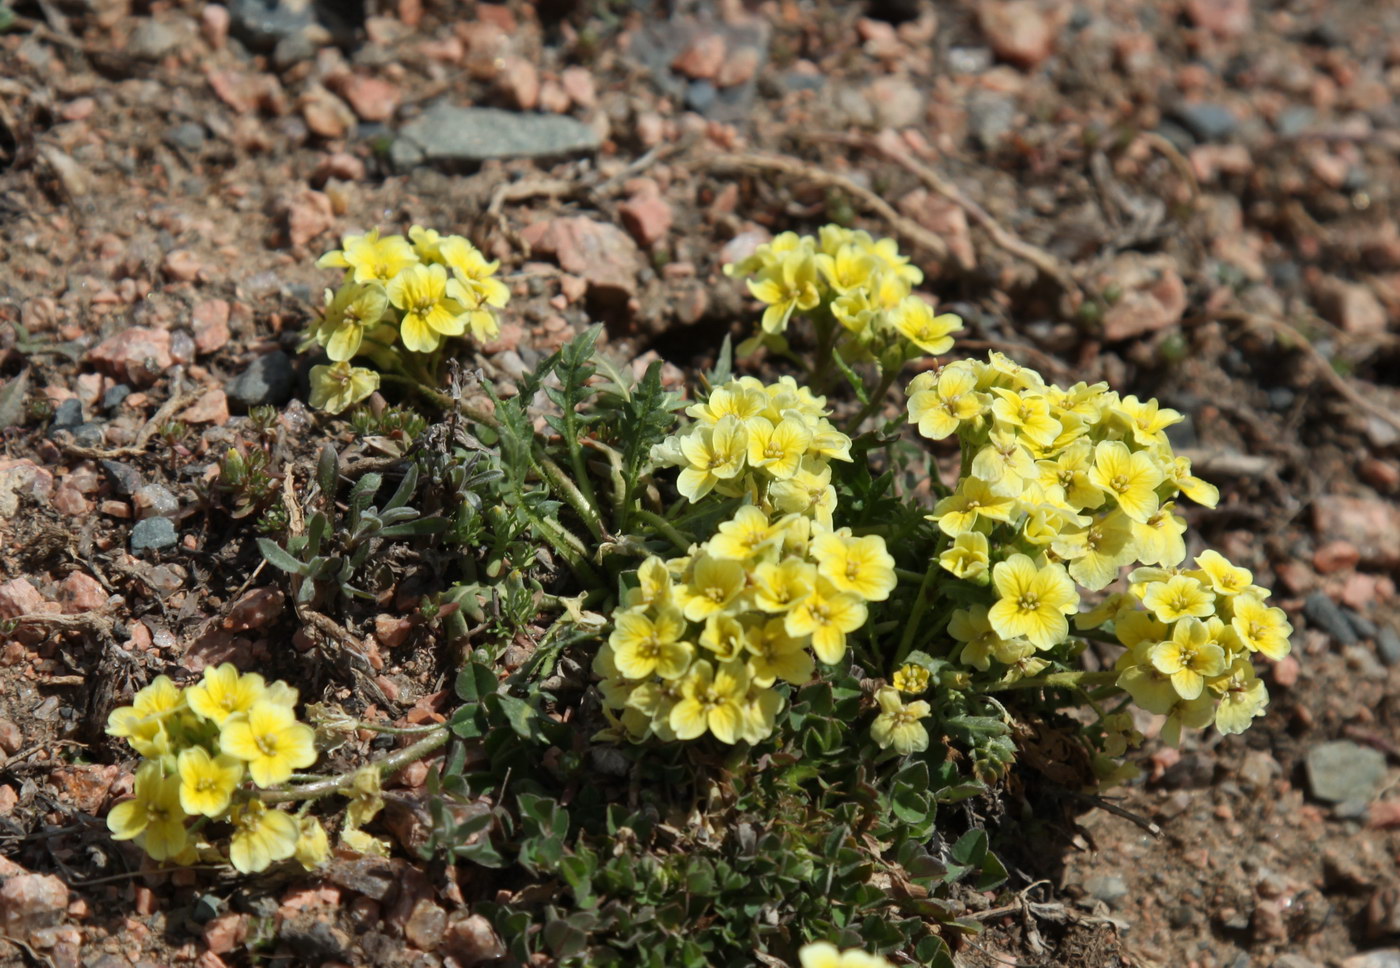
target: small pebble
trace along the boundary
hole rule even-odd
[[[1336,643],[1343,645],[1354,645],[1358,640],[1352,625],[1347,619],[1340,608],[1325,592],[1315,591],[1307,596],[1304,606],[1304,614],[1312,626],[1327,633]]]
[[[166,517],[151,517],[136,523],[131,530],[130,541],[131,550],[135,553],[151,550],[158,550],[170,547],[177,543],[178,537],[174,524]]]

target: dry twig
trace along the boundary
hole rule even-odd
[[[1313,368],[1332,388],[1335,392],[1366,413],[1400,431],[1400,416],[1369,398],[1367,394],[1375,397],[1375,388],[1354,379],[1350,381],[1334,370],[1329,360],[1295,327],[1283,319],[1240,310],[1222,313],[1221,320],[1243,323],[1247,326],[1268,329],[1281,336],[1303,353]],[[1356,388],[1353,382],[1366,388],[1366,394]]]
[[[63,445],[64,452],[70,455],[92,459],[110,459],[139,456],[143,454],[149,441],[174,414],[188,404],[193,402],[202,391],[176,392],[164,403],[139,431],[134,444],[108,449],[88,447],[69,442]]]
[[[703,156],[690,163],[694,167],[733,171],[758,171],[790,176],[820,187],[837,189],[851,196],[866,208],[887,221],[897,234],[929,252],[941,262],[948,257],[948,248],[943,239],[914,221],[900,214],[883,199],[867,188],[844,176],[828,172],[817,166],[791,158],[772,155],[748,153],[725,153]]]

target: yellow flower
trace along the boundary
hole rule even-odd
[[[953,612],[949,622],[948,630],[951,637],[965,644],[958,656],[958,661],[984,671],[989,670],[991,657],[1007,665],[1012,665],[1034,653],[1035,647],[1024,638],[1016,637],[1005,639],[994,630],[988,618],[988,606],[979,604],[966,609],[959,609]]]
[[[1262,715],[1269,699],[1264,683],[1258,679],[1249,658],[1240,657],[1233,662],[1226,677],[1211,684],[1211,688],[1219,694],[1219,705],[1216,711],[1215,726],[1222,733],[1229,734],[1240,733],[1247,729],[1253,718]]]
[[[629,589],[624,603],[625,607],[650,606],[666,606],[672,601],[673,581],[665,561],[657,556],[649,556],[637,570],[638,586],[634,589]]]
[[[1073,583],[1062,566],[1050,563],[1038,568],[1032,559],[1022,554],[1017,554],[996,565],[993,571],[993,581],[1000,598],[989,610],[988,617],[993,628],[1004,638],[1025,637],[1040,649],[1045,650],[1064,640],[1068,633],[1067,615],[1077,611],[1079,598]]]
[[[841,952],[834,946],[825,942],[815,942],[804,946],[799,950],[800,968],[893,968],[886,959],[854,949]]]
[[[978,477],[966,477],[960,482],[957,492],[937,502],[929,519],[934,520],[945,534],[955,537],[974,529],[982,519],[997,521],[1009,521],[1014,509],[1012,498],[994,491],[992,485]]]
[[[733,615],[717,614],[708,618],[699,639],[700,644],[710,652],[715,660],[725,662],[738,658],[746,649],[746,632],[744,627]]]
[[[361,367],[353,367],[347,362],[338,362],[333,364],[313,366],[310,372],[311,389],[309,403],[314,408],[337,414],[367,398],[380,387],[380,377],[377,372]]]
[[[747,561],[755,557],[781,537],[781,530],[773,526],[761,510],[751,505],[745,505],[736,512],[733,518],[718,525],[718,532],[707,544],[707,549],[712,556],[719,558]]]
[[[224,663],[216,667],[205,667],[201,682],[186,689],[186,699],[189,706],[194,712],[221,726],[230,715],[247,711],[254,703],[263,697],[267,690],[263,677],[256,673],[241,675],[232,663]]]
[[[881,263],[887,274],[897,278],[905,287],[917,285],[923,281],[924,275],[920,269],[910,264],[909,257],[900,253],[896,240],[888,238],[874,239],[869,233],[862,230],[854,230],[849,238]]]
[[[1180,698],[1171,676],[1158,670],[1145,656],[1156,646],[1141,642],[1132,652],[1126,654],[1120,661],[1122,670],[1116,682],[1118,686],[1128,692],[1136,704],[1154,714],[1165,715],[1171,711]]]
[[[817,574],[817,566],[790,556],[779,563],[767,562],[759,564],[753,573],[754,605],[760,610],[771,613],[785,613],[813,591]]]
[[[1253,594],[1245,593],[1237,596],[1232,600],[1233,614],[1231,625],[1242,644],[1251,652],[1259,652],[1276,662],[1287,656],[1290,650],[1289,636],[1292,628],[1282,609],[1267,606]]]
[[[977,391],[977,377],[971,366],[962,361],[944,366],[937,374],[921,372],[909,385],[907,406],[910,422],[917,424],[919,433],[929,439],[941,440],[957,432],[963,425],[976,419],[987,409],[989,402],[987,395]]]
[[[148,760],[137,769],[134,785],[134,798],[117,804],[108,814],[107,825],[114,838],[118,840],[141,838],[140,843],[152,859],[162,861],[178,855],[186,847],[187,833],[184,824],[186,815],[181,806],[181,782],[178,776],[163,777],[158,763]]]
[[[1245,592],[1253,584],[1253,574],[1247,569],[1232,565],[1223,555],[1213,550],[1207,550],[1193,560],[1200,570],[1191,574],[1209,586],[1218,594],[1224,596],[1234,596]]]
[[[613,651],[613,661],[620,674],[631,679],[643,679],[655,674],[668,678],[677,678],[685,672],[692,655],[692,645],[679,640],[685,631],[685,623],[681,614],[673,608],[666,608],[654,620],[641,612],[625,612],[617,617],[616,626],[608,639]]]
[[[1215,508],[1219,500],[1219,489],[1214,485],[1192,474],[1190,459],[1185,457],[1173,457],[1166,466],[1167,478],[1183,493],[1190,499],[1205,507]]]
[[[788,634],[784,620],[778,616],[748,629],[745,645],[750,654],[749,667],[752,684],[762,688],[770,687],[778,678],[799,686],[811,679],[815,663],[805,648],[804,640]]]
[[[349,361],[359,352],[366,331],[380,322],[388,308],[388,299],[382,287],[376,283],[367,284],[350,282],[343,284],[334,294],[328,288],[325,292],[326,313],[317,328],[316,337],[325,347],[328,356],[335,362]]]
[[[746,386],[737,380],[714,388],[706,401],[692,405],[686,409],[687,415],[703,424],[712,426],[727,416],[732,416],[741,423],[745,423],[750,419],[761,415],[768,409],[769,399],[761,387]]]
[[[815,423],[809,455],[831,460],[853,461],[850,454],[851,438],[835,428],[824,418],[818,418]]]
[[[881,749],[893,748],[901,755],[924,751],[928,748],[929,738],[927,730],[919,720],[929,715],[931,708],[928,702],[919,700],[906,704],[900,699],[899,690],[889,687],[882,687],[877,692],[875,698],[881,710],[871,727],[871,735]]]
[[[1166,502],[1143,522],[1134,522],[1133,531],[1137,557],[1144,564],[1175,568],[1185,557],[1185,546],[1183,537],[1186,527],[1184,519],[1172,513],[1175,506],[1174,502]]]
[[[1176,693],[1184,700],[1194,700],[1201,695],[1206,679],[1219,675],[1226,669],[1226,658],[1224,650],[1212,640],[1206,625],[1195,617],[1185,617],[1177,623],[1171,639],[1152,647],[1148,654],[1151,663],[1160,672],[1169,675]]]
[[[815,590],[785,615],[785,625],[789,634],[795,636],[811,636],[811,644],[818,659],[827,664],[836,664],[846,652],[846,636],[864,625],[868,612],[865,604],[856,597],[839,591],[827,579],[819,577]]]
[[[768,688],[751,688],[744,707],[744,723],[742,738],[751,744],[755,744],[769,737],[775,728],[777,713],[781,710],[783,703],[782,696]]]
[[[316,759],[313,728],[297,721],[291,708],[265,701],[256,702],[247,712],[229,718],[223,725],[220,737],[220,745],[224,753],[247,762],[250,775],[257,786],[264,788],[287,781],[294,771],[312,765]]]
[[[1146,522],[1158,509],[1157,486],[1163,482],[1162,472],[1149,453],[1142,451],[1131,454],[1125,444],[1118,441],[1104,441],[1097,445],[1094,455],[1094,463],[1088,474],[1088,480],[1095,487],[1113,496],[1124,513],[1135,522]]]
[[[821,252],[816,257],[818,269],[833,291],[842,295],[868,285],[872,277],[879,272],[880,265],[876,259],[856,245],[842,243],[833,253]]]
[[[326,253],[316,263],[320,268],[334,267],[351,269],[351,279],[356,283],[387,282],[409,267],[417,264],[418,260],[407,239],[398,234],[382,238],[376,229],[364,235],[343,237],[343,249]]]
[[[293,855],[296,860],[305,870],[310,871],[320,868],[328,862],[330,855],[329,839],[325,828],[315,817],[303,816],[298,821],[298,837]]]
[[[679,448],[687,465],[680,473],[677,483],[677,490],[692,503],[698,501],[711,491],[720,481],[733,479],[744,469],[747,450],[747,432],[745,426],[732,416],[725,416],[712,427],[702,426],[679,440]]]
[[[424,263],[437,262],[443,262],[441,247],[444,237],[437,230],[424,228],[416,224],[410,227],[408,235],[412,242],[412,248],[419,259]]]
[[[796,252],[785,257],[777,264],[765,270],[755,279],[750,279],[747,284],[753,296],[768,305],[762,317],[761,325],[764,332],[774,334],[783,332],[793,312],[813,309],[821,303],[820,278],[815,258],[809,254]]]
[[[894,672],[892,679],[892,683],[895,689],[904,694],[913,695],[921,694],[927,690],[930,682],[930,673],[926,667],[910,663],[906,663]]]
[[[113,737],[125,738],[138,753],[149,758],[158,758],[172,752],[169,731],[174,716],[185,707],[185,694],[167,676],[159,675],[147,686],[135,694],[132,705],[117,708],[110,713],[106,732]]]
[[[404,314],[400,324],[401,337],[406,348],[413,352],[426,353],[437,350],[444,336],[461,336],[465,331],[467,320],[465,307],[458,297],[462,294],[462,284],[455,279],[449,279],[445,268],[438,264],[425,265],[415,264],[406,268],[387,283],[386,290],[390,302]]]
[[[1021,495],[1027,484],[1038,476],[1034,458],[1023,442],[1016,434],[993,428],[986,445],[979,450],[973,460],[971,471],[974,477],[988,483],[994,493],[1014,497]]]
[[[747,667],[741,662],[722,663],[718,671],[707,660],[696,660],[681,685],[681,700],[670,710],[669,723],[677,738],[684,740],[697,738],[708,730],[723,743],[732,744],[739,740],[745,728],[745,709],[743,704],[749,687]]]
[[[745,588],[747,577],[742,564],[734,560],[720,559],[705,555],[695,561],[688,584],[676,590],[677,598],[686,618],[693,622],[702,622],[711,615],[725,610]]]
[[[748,462],[750,466],[763,469],[774,478],[781,480],[791,478],[796,474],[812,440],[812,432],[809,426],[796,415],[788,415],[775,425],[762,417],[750,418],[746,423],[748,450]]]
[[[931,306],[923,299],[914,294],[904,298],[887,316],[889,323],[903,336],[929,355],[937,356],[947,352],[954,344],[953,334],[963,329],[962,319],[953,313],[935,315]]]
[[[1143,604],[1162,622],[1169,624],[1185,617],[1205,618],[1214,614],[1215,593],[1193,578],[1182,575],[1175,575],[1164,581],[1149,583],[1142,596]]]
[[[244,775],[243,762],[224,753],[212,758],[204,747],[196,746],[181,751],[178,758],[179,792],[180,804],[186,814],[218,817],[227,810],[233,793]]]
[[[866,601],[885,601],[896,584],[893,556],[888,555],[883,537],[876,535],[855,537],[837,532],[826,532],[815,537],[811,546],[813,556],[817,561],[820,574],[838,590],[851,593]]]
[[[1069,562],[1068,573],[1078,583],[1091,590],[1101,590],[1118,578],[1120,568],[1133,560],[1135,552],[1132,523],[1121,511],[1115,510],[1110,513],[1094,519],[1086,526],[1078,530],[1063,533],[1050,544],[1056,555]]]
[[[994,388],[992,392],[998,397],[991,405],[995,426],[1005,429],[1042,447],[1048,446],[1055,441],[1062,431],[1062,424],[1051,415],[1049,401],[1043,396],[1030,393],[1020,393],[1002,388]]]
[[[795,475],[789,479],[775,481],[769,486],[768,496],[777,509],[785,512],[808,515],[826,527],[830,527],[836,503],[835,489],[830,485],[831,475],[830,465],[810,457],[804,459]]]
[[[1053,459],[1046,459],[1036,462],[1039,472],[1038,481],[1043,486],[1058,485],[1067,504],[1078,510],[1097,508],[1105,501],[1104,493],[1088,481],[1088,472],[1091,468],[1092,446],[1088,440],[1080,439],[1067,446]]]
[[[254,799],[235,808],[231,819],[235,827],[230,846],[230,862],[241,873],[260,873],[276,862],[292,857],[296,854],[301,835],[297,821],[290,815],[278,809],[269,808],[259,800]]]
[[[442,240],[439,251],[443,262],[454,274],[453,284],[449,284],[449,293],[465,308],[467,321],[474,338],[482,342],[492,339],[499,334],[499,323],[493,309],[499,309],[508,303],[510,296],[509,288],[494,276],[499,267],[499,261],[488,261],[480,251],[463,237],[454,235]]]
[[[941,566],[959,578],[971,581],[983,580],[989,573],[989,547],[986,535],[976,531],[967,531],[958,535],[951,546],[940,555],[939,561]]]
[[[1183,420],[1184,416],[1175,410],[1160,407],[1156,398],[1141,403],[1136,396],[1129,396],[1122,399],[1114,409],[1128,424],[1135,440],[1140,446],[1151,447],[1166,443],[1165,429]]]

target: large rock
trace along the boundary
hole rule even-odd
[[[1357,549],[1362,564],[1387,568],[1400,567],[1400,509],[1385,500],[1335,495],[1322,495],[1315,499],[1313,506],[1313,524],[1316,534],[1328,540],[1340,540],[1348,542]]]
[[[1367,801],[1378,789],[1386,774],[1386,757],[1380,751],[1348,741],[1334,741],[1316,745],[1307,753],[1306,764],[1310,791],[1315,798],[1332,803]]]
[[[600,138],[593,129],[570,117],[555,115],[511,112],[493,108],[463,107],[440,103],[431,107],[418,118],[403,126],[391,148],[391,159],[396,167],[402,169],[425,163],[434,163],[450,167],[475,165],[487,160],[509,158],[556,158],[594,151],[600,146]]]
[[[533,253],[553,256],[563,270],[586,279],[590,296],[607,303],[624,302],[636,295],[638,273],[641,267],[641,254],[631,237],[619,227],[580,216],[561,218],[532,224],[523,230],[522,237],[532,248]]]

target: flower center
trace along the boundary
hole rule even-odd
[[[1023,593],[1018,600],[1018,607],[1021,612],[1034,612],[1038,610],[1040,606],[1039,597],[1031,593]]]

